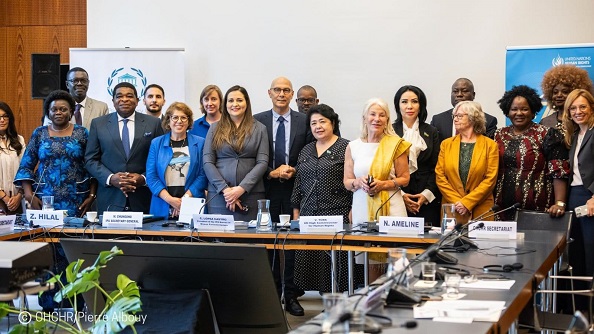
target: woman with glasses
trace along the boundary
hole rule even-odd
[[[472,101],[458,102],[453,111],[454,126],[458,134],[443,141],[441,145],[436,170],[436,182],[442,194],[442,203],[449,203],[454,204],[458,223],[464,223],[490,210],[494,204],[493,191],[497,177],[497,173],[499,162],[498,148],[496,143],[484,135],[486,130],[486,120],[480,104]]]
[[[553,217],[561,217],[566,210],[567,179],[569,172],[568,150],[563,144],[560,133],[557,129],[534,123],[533,120],[542,108],[541,100],[536,90],[524,85],[514,87],[505,93],[498,103],[505,116],[511,121],[511,125],[497,130],[494,139],[499,148],[499,166],[498,177],[495,190],[495,203],[503,209],[518,203],[522,209],[541,211],[547,211]],[[501,220],[514,220],[515,212],[511,210],[498,215]]]
[[[84,166],[84,157],[88,136],[88,130],[83,127],[70,123],[75,106],[75,101],[67,91],[53,91],[48,96],[43,104],[44,113],[51,122],[48,126],[41,126],[34,130],[15,177],[15,185],[23,189],[26,202],[34,209],[41,209],[41,196],[54,196],[54,210],[68,210],[68,216],[80,217],[88,210],[96,197],[97,183],[89,174]]]
[[[572,234],[581,230],[581,238],[575,238],[576,242],[582,241],[584,251],[574,258],[581,258],[582,253],[585,261],[585,272],[582,273],[582,268],[576,268],[577,273],[592,277],[594,273],[594,229],[594,170],[591,165],[594,158],[594,97],[591,92],[583,89],[573,90],[568,96],[564,106],[563,124],[566,130],[565,135],[565,143],[570,147],[569,151],[570,167],[569,181],[570,188],[568,205],[569,209],[577,212],[576,208],[586,206],[582,211],[585,215],[577,219],[572,226]]]
[[[22,192],[14,186],[13,181],[23,155],[25,148],[25,142],[23,137],[17,133],[14,114],[7,103],[0,101],[0,201],[0,213],[10,214],[22,212],[21,204]]]
[[[250,99],[246,89],[240,86],[233,86],[226,93],[224,99],[225,106],[220,121],[211,125],[207,135],[204,150],[204,169],[209,181],[208,191],[209,213],[233,215],[236,220],[250,221],[257,218],[257,200],[265,198],[265,191],[263,181],[263,177],[268,167],[269,156],[268,137],[266,127],[261,123],[255,120],[252,114]]]
[[[201,137],[189,133],[188,129],[193,125],[193,112],[186,104],[179,102],[174,102],[168,108],[162,120],[163,128],[167,133],[152,140],[147,160],[146,171],[146,177],[147,185],[152,193],[150,213],[154,215],[169,218],[178,218],[181,207],[182,197],[197,197],[204,198],[207,181],[204,171],[202,154],[205,140]]]

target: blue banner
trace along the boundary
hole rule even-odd
[[[582,68],[588,71],[591,78],[594,78],[594,69],[592,65],[594,61],[594,44],[581,44],[577,45],[540,46],[512,47],[508,47],[506,55],[506,78],[505,89],[509,90],[512,86],[521,84],[529,86],[537,90],[542,98],[541,82],[544,73],[552,67],[563,64],[572,64]],[[535,118],[534,122],[539,122],[541,118],[547,116],[544,111]],[[546,103],[543,99],[543,108],[546,109]],[[506,122],[509,126],[509,121],[507,118]]]

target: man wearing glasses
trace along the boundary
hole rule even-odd
[[[270,199],[270,211],[273,222],[279,222],[279,214],[293,214],[290,199],[293,192],[295,169],[301,149],[313,139],[306,115],[291,109],[289,105],[293,97],[294,93],[291,82],[286,77],[279,77],[272,81],[268,94],[272,102],[272,109],[253,116],[267,127],[269,142],[269,167],[264,177],[267,199]],[[294,282],[295,251],[284,251],[284,261],[278,262],[279,256],[270,257],[275,259],[273,274],[279,296],[284,296],[285,308],[292,316],[304,316],[304,310],[298,302],[297,298],[301,291]],[[280,275],[280,264],[284,264],[284,275]],[[282,288],[281,277],[284,277],[284,292]]]
[[[89,129],[92,119],[104,115],[108,113],[108,107],[106,103],[91,98],[87,96],[90,82],[87,71],[80,67],[74,67],[67,72],[66,86],[70,94],[74,99],[76,103],[71,123],[77,124]],[[44,120],[44,125],[48,125],[50,122],[46,116]]]
[[[296,102],[298,109],[299,113],[307,114],[308,110],[313,106],[318,105],[319,101],[317,97],[317,92],[313,86],[307,85],[303,85],[297,92],[297,97]]]
[[[459,102],[466,101],[473,101],[475,97],[474,85],[468,78],[458,78],[453,84],[451,90],[451,103],[454,108]],[[453,124],[453,108],[433,116],[430,124],[438,130],[440,143],[445,139],[451,137],[456,133]],[[492,139],[497,128],[497,118],[494,117],[484,112],[486,119],[486,133],[485,135]]]

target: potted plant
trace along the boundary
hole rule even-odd
[[[26,311],[21,311],[6,303],[0,303],[0,317],[4,317],[10,313],[18,313],[20,324],[13,326],[8,333],[51,333],[56,327],[69,333],[116,333],[121,331],[129,325],[135,334],[136,332],[134,325],[139,319],[136,313],[142,310],[139,289],[136,283],[123,274],[118,275],[116,284],[117,289],[111,292],[105,291],[100,284],[100,269],[105,267],[109,261],[118,255],[124,254],[122,250],[115,246],[110,250],[101,252],[93,265],[81,269],[84,261],[80,259],[69,264],[65,271],[67,284],[63,285],[60,280],[60,274],[47,281],[61,286],[60,292],[53,297],[58,304],[64,299],[69,299],[74,307],[72,319],[75,323],[70,323],[55,315],[42,312],[30,313]],[[89,328],[82,328],[85,324],[81,319],[77,304],[73,300],[79,295],[94,289],[98,293],[103,294],[106,300],[105,307],[98,316],[84,317],[84,319],[91,319]]]

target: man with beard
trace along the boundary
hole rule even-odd
[[[143,101],[146,107],[147,114],[161,119],[162,113],[162,109],[166,101],[165,98],[164,89],[159,85],[155,84],[151,84],[146,87]]]

